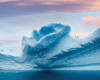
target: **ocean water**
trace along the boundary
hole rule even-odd
[[[21,72],[17,71],[19,72],[13,71],[14,72],[9,71],[11,72],[7,71],[0,71],[0,80],[100,80],[100,71],[91,71],[93,70],[89,71],[80,71],[68,70],[70,71],[66,70],[54,71],[44,70],[46,71],[23,71]]]

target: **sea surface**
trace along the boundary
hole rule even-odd
[[[100,80],[100,71],[91,71],[93,70],[89,71],[83,71],[69,70],[70,71],[66,70],[61,70],[57,71],[59,70],[56,71],[52,70],[54,71],[48,70],[45,70],[41,71],[1,71],[0,74],[0,80]]]

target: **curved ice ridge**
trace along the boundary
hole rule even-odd
[[[96,35],[100,33],[100,29],[98,29],[95,33],[94,31],[95,36],[94,34],[95,37],[91,37],[93,38],[88,42],[84,44],[80,43],[81,42],[75,39],[70,36],[70,28],[69,26],[65,26],[61,24],[53,24],[51,25],[42,27],[40,30],[41,31],[33,31],[33,36],[29,38],[25,37],[27,38],[24,37],[23,42],[24,48],[23,46],[23,51],[24,55],[23,55],[25,60],[35,64],[39,66],[37,67],[51,67],[49,68],[53,67],[57,67],[72,66],[77,66],[86,65],[95,64],[99,63],[99,60],[93,61],[94,59],[93,60],[91,59],[87,61],[81,61],[83,60],[87,60],[86,55],[88,55],[93,56],[90,54],[94,54],[98,55],[100,51],[100,39],[99,35]],[[84,56],[86,57],[81,57]],[[80,59],[77,59],[78,58]]]
[[[36,59],[34,60],[39,59],[47,57],[50,57],[48,55],[53,53],[49,53],[53,51],[57,44],[59,44],[59,43],[62,39],[64,36],[68,35],[70,31],[70,27],[68,26],[64,26],[60,24],[54,24],[49,26],[43,27],[41,28],[39,32],[37,32],[38,34],[38,38],[39,36],[38,40],[37,37],[35,33],[32,35],[35,35],[29,38],[25,38],[24,36],[23,42],[24,48],[23,46],[23,51],[24,55],[23,55],[27,61],[32,60],[35,58]]]
[[[23,37],[22,44],[23,57],[19,58],[11,56],[10,57],[8,56],[2,55],[0,60],[1,60],[2,63],[5,59],[5,63],[11,62],[13,64],[18,64],[26,66],[26,69],[28,64],[28,66],[32,66],[36,65],[36,67],[41,68],[57,68],[61,67],[78,66],[83,66],[96,65],[100,64],[100,53],[100,39],[99,32],[100,34],[100,29],[99,29],[92,34],[91,37],[88,37],[89,41],[85,43],[78,39],[76,39],[71,36],[70,35],[70,26],[68,26],[60,24],[50,24],[52,25],[44,26],[39,30],[40,31],[35,30],[32,32],[32,36],[28,38],[29,37]],[[84,40],[85,42],[85,39]]]

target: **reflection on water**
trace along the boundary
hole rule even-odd
[[[19,72],[0,72],[0,80],[100,80],[100,71],[66,71],[62,70],[64,71],[33,71]]]

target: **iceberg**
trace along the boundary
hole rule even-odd
[[[79,43],[75,40],[72,38],[71,37],[69,34],[70,34],[70,28],[71,27],[60,24],[53,24],[51,25],[42,27],[39,31],[33,31],[33,33],[32,37],[29,38],[25,37],[23,39],[23,46],[24,44],[23,50],[23,54],[24,58],[26,61],[30,61],[30,60],[36,63],[37,64],[42,62],[42,64],[47,62],[46,59],[51,57],[59,53],[63,50],[66,50],[73,47],[79,46]]]
[[[95,51],[97,51],[96,53],[99,53],[100,52],[99,49],[99,35],[98,35],[100,31],[99,29],[92,34],[91,37],[91,41],[90,39],[89,42],[83,44],[83,41],[81,44],[79,40],[77,40],[71,36],[70,35],[70,26],[66,26],[61,24],[53,24],[51,25],[46,26],[42,27],[39,31],[33,31],[33,33],[32,37],[29,38],[25,37],[27,38],[23,37],[26,39],[23,39],[24,41],[23,53],[24,54],[23,56],[25,60],[30,62],[34,63],[40,67],[51,67],[49,68],[53,67],[62,66],[62,67],[67,66],[73,66],[82,65],[91,64],[94,62],[92,61],[90,61],[86,62],[86,63],[81,60],[80,59],[80,58],[84,60],[87,57],[81,57],[81,56],[85,55],[83,56],[95,53]],[[95,63],[99,62],[98,61],[97,59],[97,62],[95,60],[94,63]],[[90,38],[90,37],[87,37],[89,38],[85,38],[88,39]],[[98,47],[94,47],[94,45],[96,46]],[[98,37],[93,37],[96,36]]]
[[[20,67],[18,69],[23,66],[24,66],[25,69],[30,68],[45,68],[43,69],[47,68],[51,69],[54,68],[69,67],[80,66],[84,66],[95,65],[100,64],[100,58],[99,60],[100,54],[100,39],[99,32],[100,34],[100,29],[97,29],[96,31],[86,38],[82,40],[80,39],[78,40],[70,35],[71,29],[71,27],[67,25],[57,24],[49,24],[51,25],[44,26],[39,30],[33,30],[31,37],[26,37],[25,35],[22,39],[22,56],[20,57],[9,56],[2,54],[0,54],[0,64],[5,66],[14,64],[14,66],[16,65]],[[87,43],[86,41],[87,39]]]

